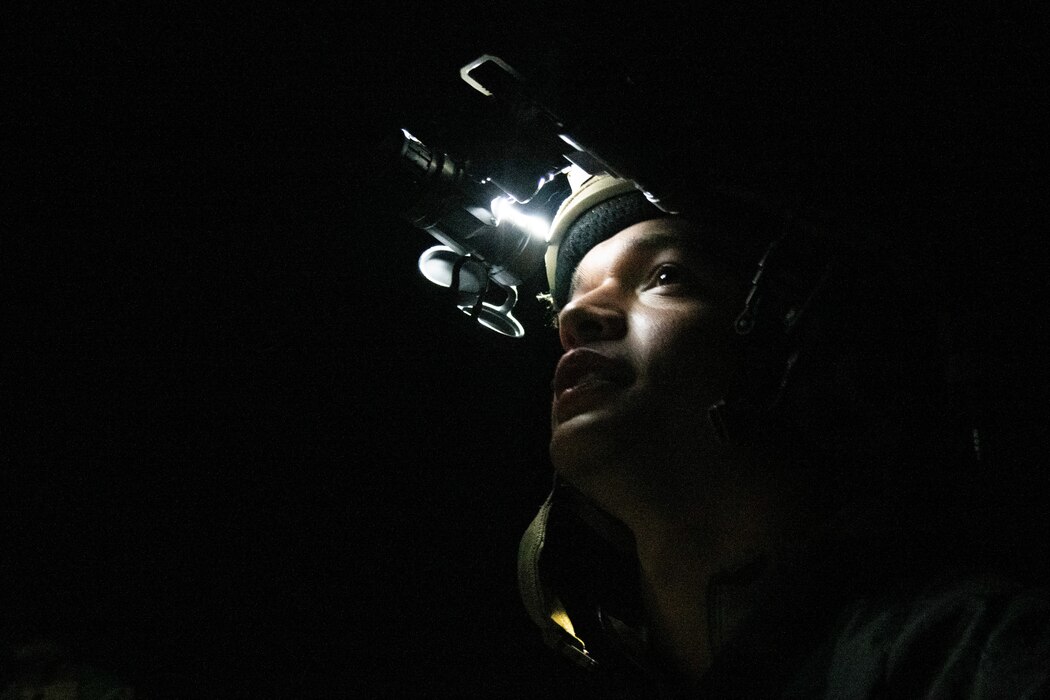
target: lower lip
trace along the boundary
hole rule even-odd
[[[606,380],[592,380],[585,383],[574,386],[564,391],[556,397],[554,404],[554,414],[557,421],[562,422],[585,411],[593,408],[604,402],[610,394],[620,390],[622,385]]]

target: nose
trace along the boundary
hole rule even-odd
[[[559,314],[558,323],[561,346],[567,351],[579,346],[601,340],[611,340],[623,337],[627,329],[627,321],[625,311],[612,289],[610,282],[570,301]]]

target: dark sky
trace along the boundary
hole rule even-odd
[[[302,11],[264,2],[249,10],[193,9],[88,11],[71,4],[28,9],[4,31],[19,60],[5,75],[18,129],[5,135],[5,156],[21,203],[5,227],[5,403],[12,413],[4,428],[2,588],[4,635],[59,634],[85,659],[181,696],[198,686],[210,696],[515,696],[531,697],[548,685],[541,669],[556,669],[518,602],[515,578],[516,543],[549,486],[545,444],[547,388],[556,348],[537,304],[525,304],[520,315],[533,331],[520,342],[480,332],[420,279],[414,261],[433,240],[378,207],[368,193],[367,149],[414,118],[425,126],[446,90],[473,93],[458,78],[458,67],[481,52],[468,15],[453,19],[404,13],[379,20],[344,11]]]
[[[224,696],[541,696],[579,681],[544,650],[519,604],[514,580],[517,539],[545,494],[547,389],[558,346],[528,288],[519,315],[530,330],[523,341],[478,331],[419,277],[414,260],[433,241],[379,208],[366,150],[402,126],[469,140],[477,96],[457,78],[460,65],[486,51],[547,62],[579,48],[583,66],[650,56],[658,38],[635,36],[617,21],[602,25],[485,6],[454,11],[398,8],[363,16],[345,8],[320,10],[264,1],[243,12],[212,7],[147,11],[110,2],[103,11],[53,3],[23,10],[3,31],[15,58],[2,69],[9,110],[2,155],[18,205],[4,224],[4,432],[1,631],[9,640],[39,633],[63,636],[84,657],[141,682],[171,689],[218,688]],[[993,280],[1023,268],[1008,261],[1025,240],[1021,232],[995,247]],[[1011,23],[994,28],[1018,56],[1029,46]],[[1026,315],[1012,306],[992,331]],[[1023,175],[1027,160],[1006,160]],[[657,60],[635,64],[652,75]],[[1023,95],[1029,79],[1014,75]]]

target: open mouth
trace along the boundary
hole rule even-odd
[[[621,360],[608,357],[594,350],[579,348],[566,353],[559,362],[552,385],[554,396],[556,417],[561,421],[570,413],[575,413],[585,408],[587,404],[599,402],[610,393],[627,387],[633,379],[634,374],[629,364]]]

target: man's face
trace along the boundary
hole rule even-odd
[[[620,518],[647,502],[664,503],[697,486],[703,476],[703,462],[715,447],[706,408],[723,398],[738,356],[732,322],[741,309],[744,291],[740,282],[703,255],[696,247],[697,234],[689,223],[671,218],[643,222],[628,228],[590,250],[577,267],[568,302],[559,315],[560,342],[566,352],[559,363],[553,386],[551,455],[558,473]]]

